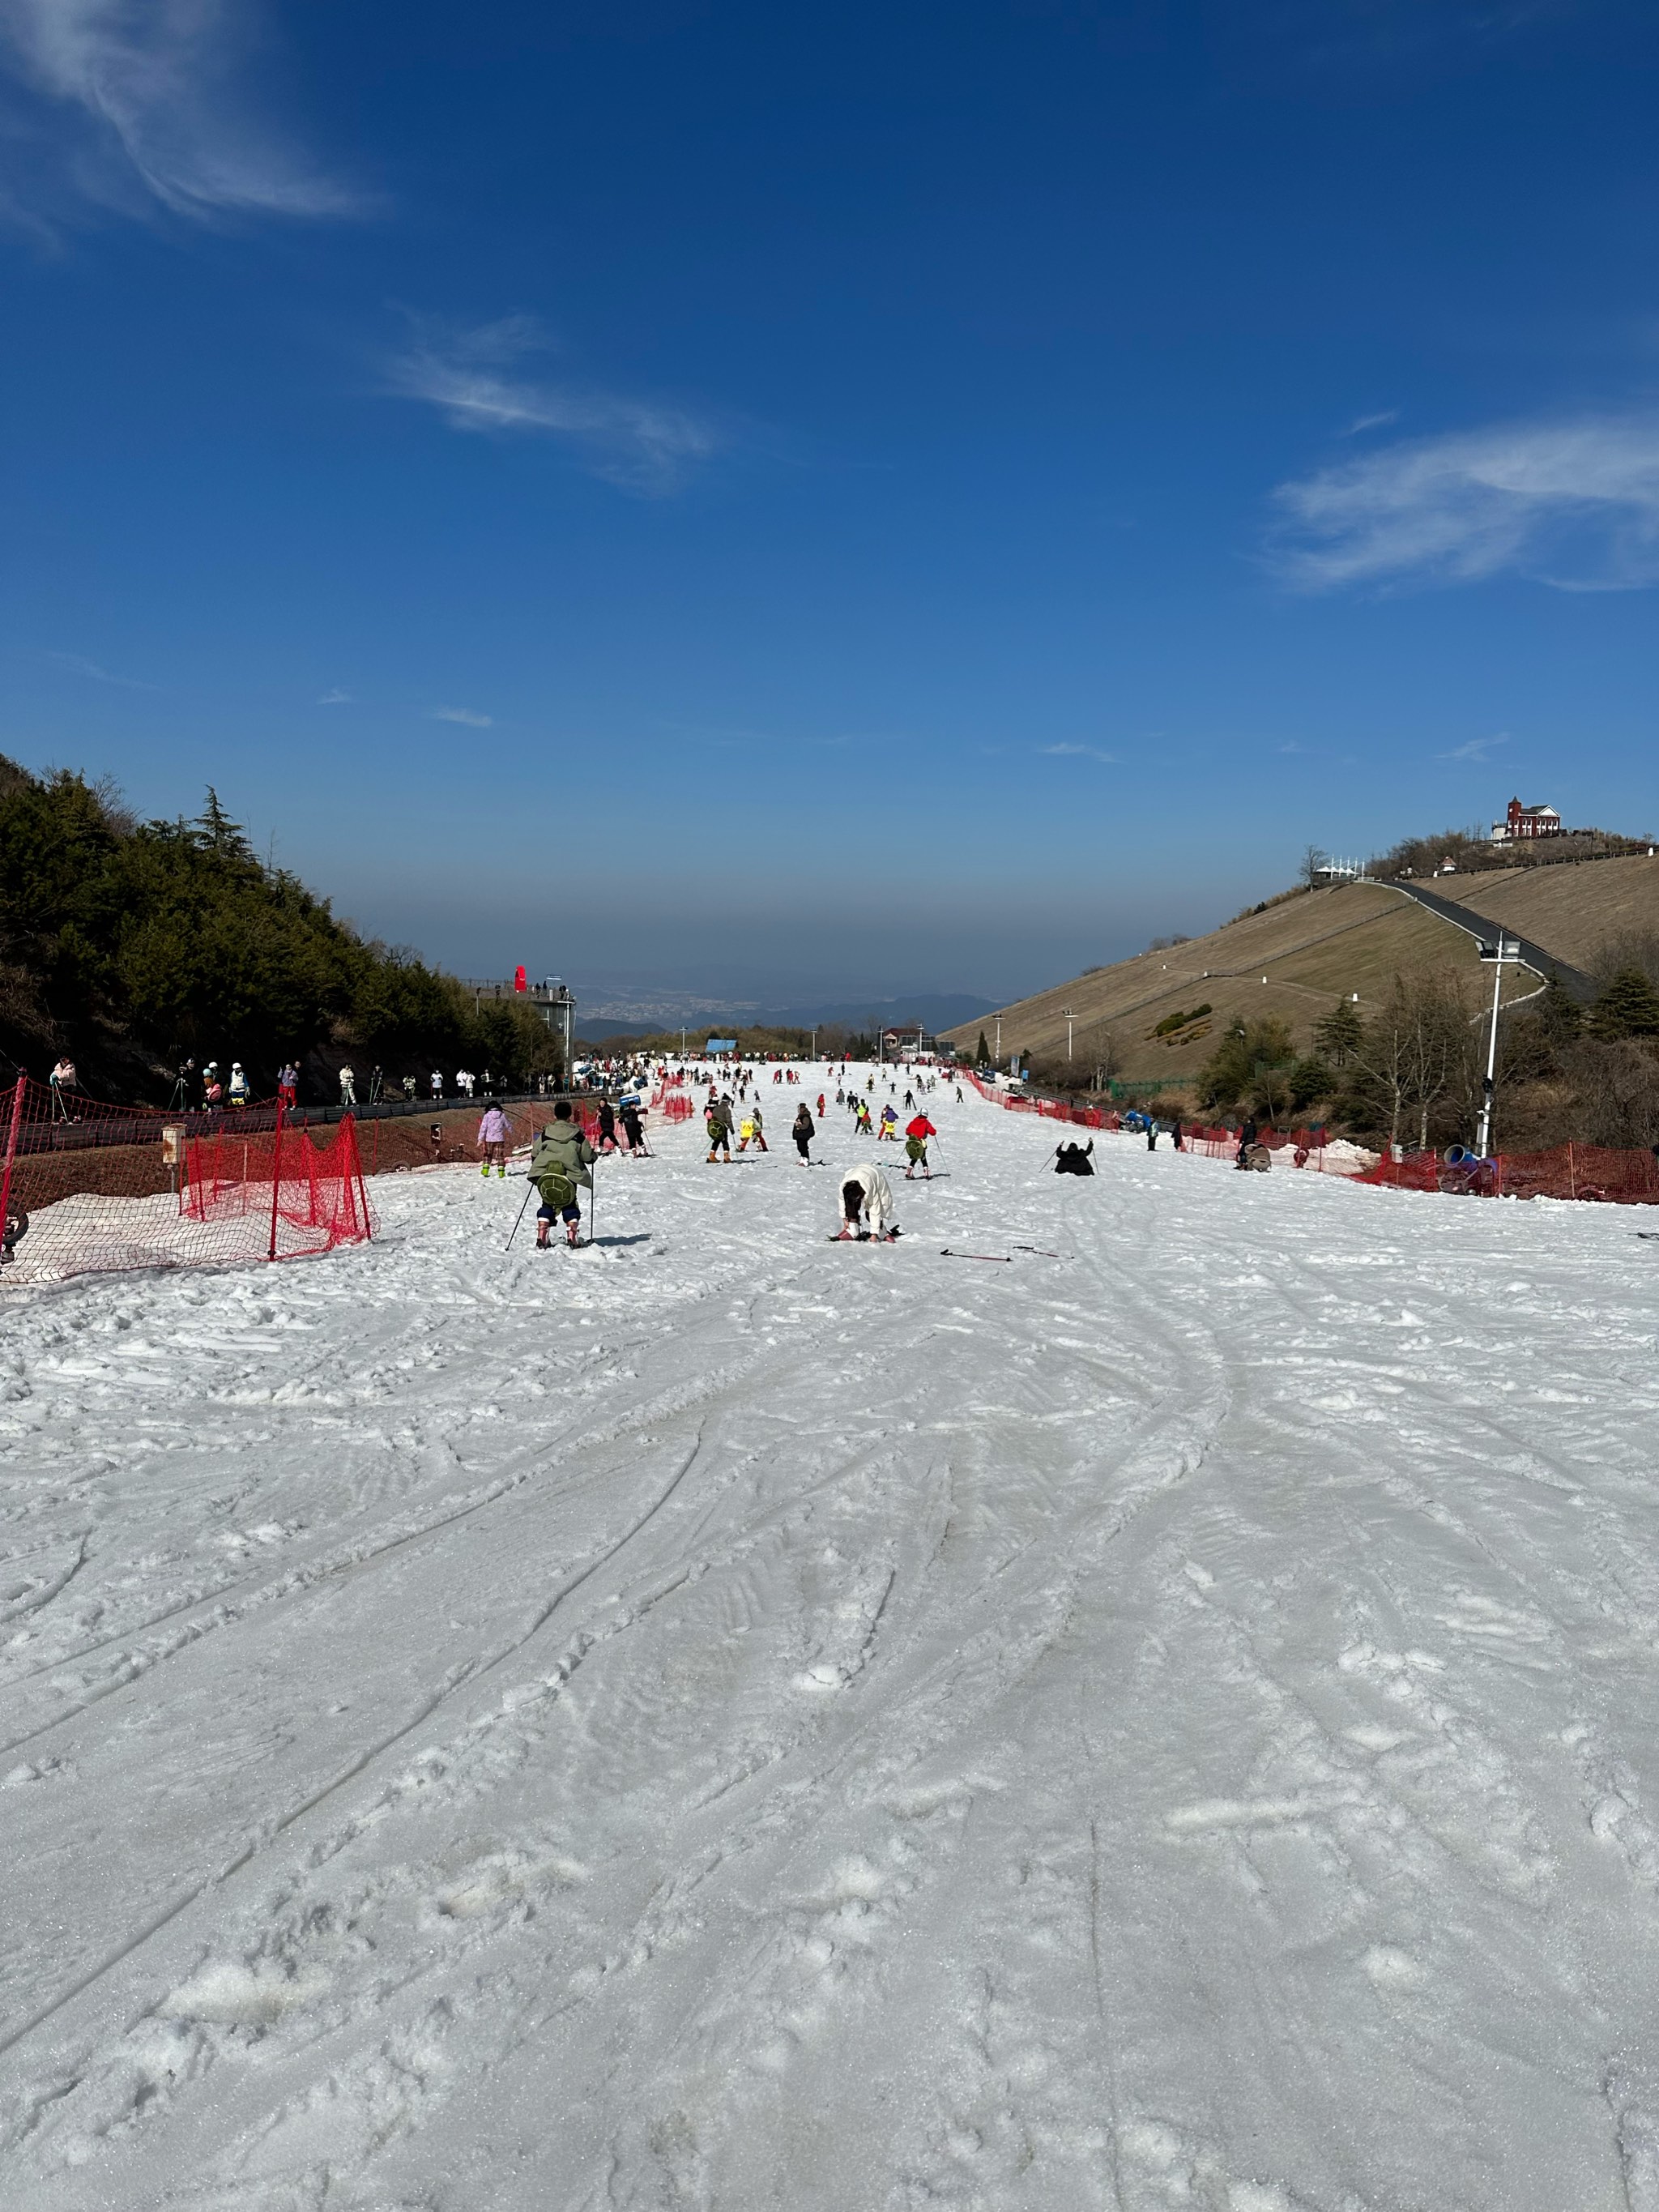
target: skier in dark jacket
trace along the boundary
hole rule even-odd
[[[1095,1173],[1091,1162],[1094,1142],[1091,1137],[1086,1147],[1081,1147],[1074,1140],[1065,1143],[1057,1147],[1054,1170],[1057,1174],[1091,1176]]]
[[[801,1164],[811,1166],[809,1146],[816,1133],[816,1124],[808,1105],[803,1100],[792,1127],[792,1134]]]
[[[1248,1116],[1242,1126],[1239,1133],[1239,1141],[1234,1165],[1240,1169],[1247,1168],[1249,1150],[1255,1144],[1258,1133],[1258,1125],[1254,1116]]]
[[[538,1133],[528,1172],[543,1200],[538,1211],[537,1249],[547,1249],[553,1219],[563,1218],[568,1244],[573,1247],[578,1243],[580,1215],[578,1192],[581,1185],[592,1188],[591,1166],[597,1156],[580,1128],[573,1123],[570,1102],[561,1098],[554,1106],[554,1121]]]

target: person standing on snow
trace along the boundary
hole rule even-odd
[[[799,1107],[792,1128],[792,1133],[801,1164],[811,1166],[809,1146],[817,1132],[811,1113],[804,1100]]]
[[[233,1108],[241,1109],[247,1105],[251,1093],[248,1079],[240,1062],[236,1060],[233,1064],[228,1087],[228,1102]]]
[[[498,1180],[506,1176],[505,1156],[510,1133],[507,1117],[499,1104],[492,1101],[488,1104],[478,1126],[477,1142],[483,1148],[483,1158],[481,1173],[487,1180],[492,1164],[495,1166]]]
[[[562,1098],[555,1103],[553,1121],[537,1135],[528,1174],[543,1200],[537,1214],[537,1249],[549,1249],[551,1224],[556,1217],[564,1220],[568,1244],[574,1249],[578,1242],[580,1216],[578,1192],[581,1186],[592,1188],[591,1166],[597,1156],[580,1130],[573,1123],[570,1102]]]
[[[714,1164],[718,1155],[723,1153],[726,1163],[730,1164],[732,1119],[729,1102],[712,1097],[704,1111],[710,1147],[708,1158],[708,1164]]]
[[[624,1100],[619,1111],[630,1155],[641,1155],[645,1151],[641,1107],[636,1100]]]
[[[890,1103],[884,1105],[879,1120],[878,1139],[896,1141],[897,1133],[897,1114]]]
[[[598,1124],[599,1138],[599,1151],[602,1155],[617,1150],[615,1112],[609,1100],[604,1098],[598,1108]]]
[[[927,1151],[927,1139],[939,1133],[924,1113],[918,1112],[907,1126],[905,1130],[907,1164],[905,1179],[913,1179],[916,1167],[920,1165],[924,1179],[931,1179]]]
[[[871,1164],[846,1170],[841,1178],[842,1224],[835,1241],[891,1241],[898,1233],[894,1214],[894,1196],[881,1168]]]

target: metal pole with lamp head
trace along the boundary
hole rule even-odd
[[[1476,1150],[1481,1159],[1488,1157],[1495,1085],[1496,1046],[1504,966],[1517,964],[1521,955],[1518,942],[1506,939],[1501,932],[1495,945],[1480,941],[1480,958],[1492,964],[1495,977],[1486,1066],[1483,1083],[1483,1098]]]

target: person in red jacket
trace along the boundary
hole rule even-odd
[[[939,1133],[923,1112],[919,1111],[907,1125],[905,1133],[907,1161],[905,1178],[913,1180],[916,1168],[920,1165],[924,1179],[931,1179],[927,1151],[927,1140]]]

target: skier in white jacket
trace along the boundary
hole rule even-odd
[[[894,1194],[881,1169],[872,1164],[845,1169],[840,1177],[842,1218],[836,1241],[855,1238],[860,1241],[889,1241],[898,1233],[894,1216]]]

